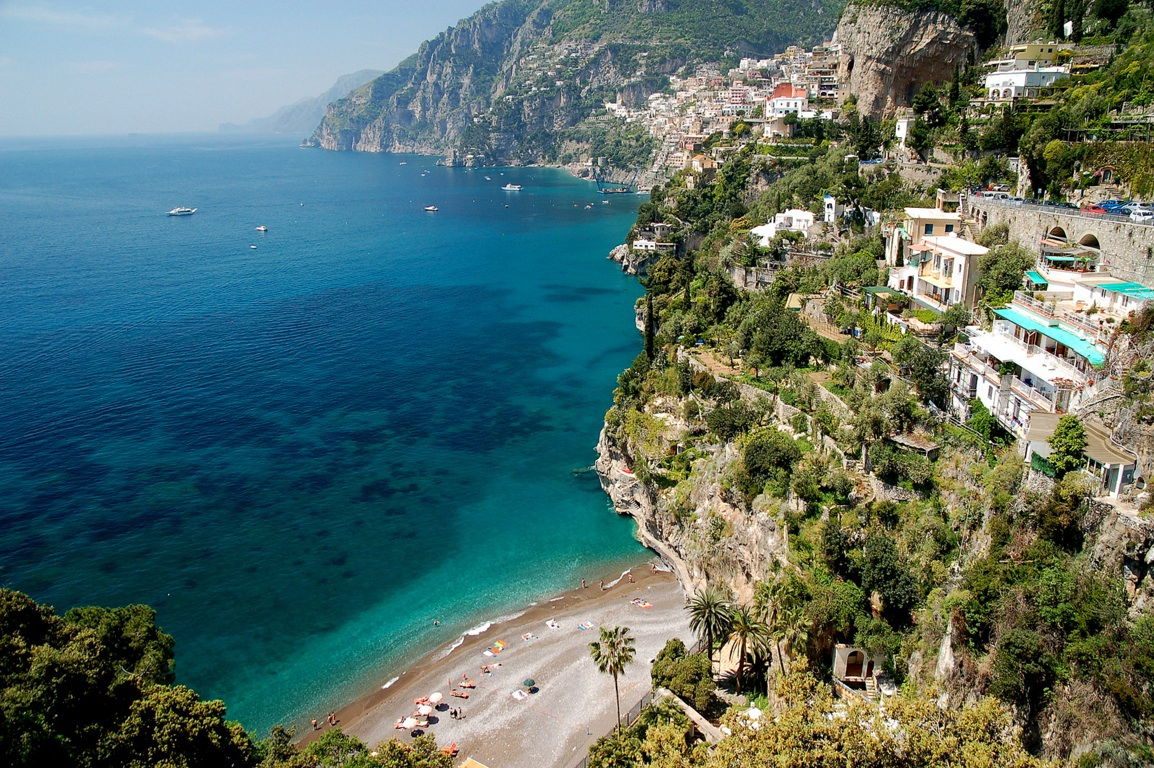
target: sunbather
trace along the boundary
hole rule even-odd
[[[455,689],[451,690],[451,695],[459,698],[468,699],[470,695],[469,693],[464,691],[459,691]]]

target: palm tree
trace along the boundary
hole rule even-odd
[[[634,638],[630,636],[628,627],[600,628],[599,640],[589,643],[589,652],[600,673],[611,674],[613,678],[617,711],[617,723],[619,728],[621,722],[618,676],[624,673],[626,667],[633,661],[635,653]]]
[[[781,647],[791,660],[797,656],[799,651],[803,652],[808,644],[811,632],[811,621],[809,617],[801,607],[791,607],[779,611],[779,635],[781,642]],[[782,666],[784,672],[784,664]]]
[[[757,617],[755,611],[748,607],[739,605],[733,610],[731,624],[728,637],[730,641],[738,643],[739,647],[739,657],[738,668],[736,672],[736,691],[740,695],[743,681],[747,651],[752,647],[757,648],[764,646],[768,641],[768,630],[764,621]]]
[[[707,653],[712,669],[714,645],[714,640],[725,636],[728,632],[733,610],[732,606],[714,587],[708,587],[698,591],[686,602],[686,607],[689,612],[691,629],[705,640]]]

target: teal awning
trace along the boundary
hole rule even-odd
[[[1040,273],[1034,270],[1030,270],[1025,273],[1026,278],[1032,283],[1039,285],[1048,285],[1048,280]]]
[[[1086,359],[1095,367],[1100,367],[1105,361],[1105,355],[1095,345],[1070,331],[1056,325],[1047,325],[1029,316],[1010,309],[994,309],[994,314],[1015,324],[1029,331],[1036,331],[1067,347]]]
[[[1043,256],[1046,260],[1056,262],[1086,262],[1091,261],[1096,257],[1090,256],[1060,256],[1045,254]]]
[[[1132,282],[1119,282],[1121,283],[1101,284],[1097,286],[1102,289],[1122,294],[1128,297],[1134,298],[1142,300],[1154,299],[1154,289],[1140,283]]]

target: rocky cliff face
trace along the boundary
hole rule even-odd
[[[640,276],[645,274],[653,253],[639,253],[634,251],[626,244],[621,244],[612,249],[607,258],[622,265],[622,271],[629,275]]]
[[[615,167],[639,167],[648,155],[649,143],[643,132],[605,115],[603,102],[638,103],[667,83],[667,76],[697,59],[713,59],[728,50],[769,54],[792,42],[814,42],[829,31],[842,0],[808,0],[783,6],[774,1],[714,0],[505,0],[487,6],[422,46],[417,53],[393,70],[329,106],[325,117],[307,143],[333,150],[409,152],[447,155],[446,162],[453,165],[562,163],[604,155]]]
[[[860,112],[876,117],[890,117],[898,107],[907,106],[923,84],[949,80],[956,68],[965,64],[976,45],[974,35],[965,30],[950,16],[937,12],[910,12],[891,6],[850,4],[845,10],[837,28],[837,38],[842,45],[839,71],[843,96],[855,95]]]

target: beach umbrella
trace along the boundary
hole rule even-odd
[[[428,699],[432,704],[436,704],[441,702],[443,698],[443,694],[438,691],[429,695]]]
[[[417,710],[420,715],[426,716],[432,713],[433,709],[430,705],[421,705]]]
[[[528,678],[523,681],[523,685],[528,688],[533,688],[536,684],[534,679]]]
[[[416,727],[417,723],[416,719],[412,717],[407,717],[402,723],[402,728],[408,730],[412,729]]]

